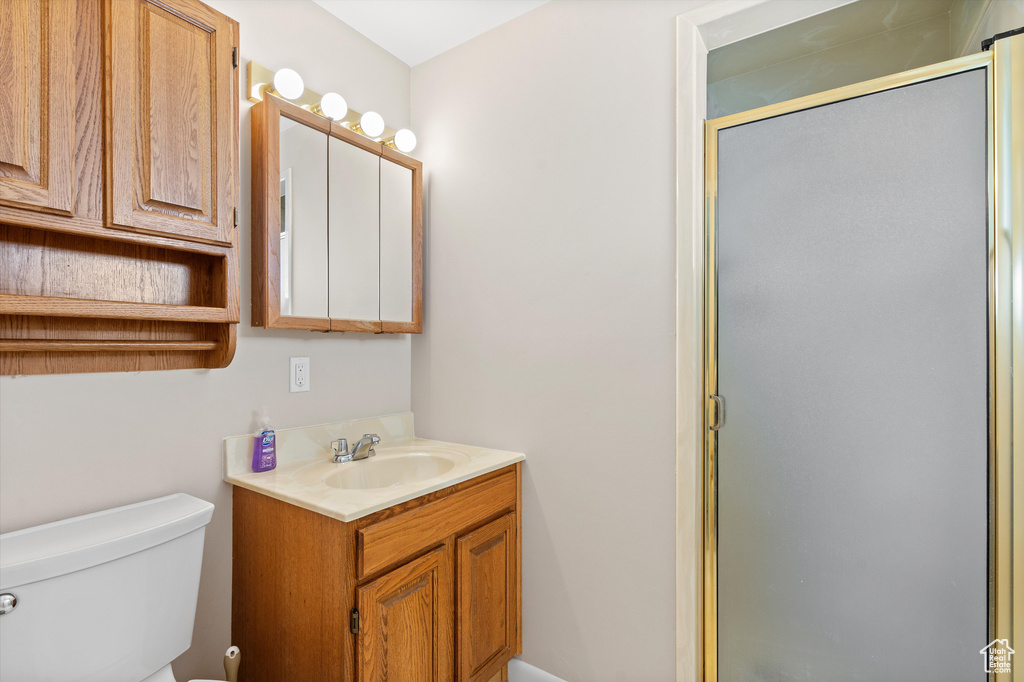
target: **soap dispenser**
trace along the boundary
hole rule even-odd
[[[267,411],[264,408],[253,442],[252,472],[262,472],[272,470],[276,467],[276,441],[275,432],[271,429]]]

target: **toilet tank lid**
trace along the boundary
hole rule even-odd
[[[127,556],[169,541],[205,526],[211,520],[214,504],[179,492],[172,495],[50,523],[0,535],[0,589],[7,589],[81,570]]]

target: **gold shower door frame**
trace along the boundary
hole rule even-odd
[[[976,69],[985,69],[987,78],[989,377],[989,639],[1006,638],[1024,648],[1024,639],[1015,640],[1015,631],[1024,631],[1024,589],[1014,594],[1015,575],[1024,571],[1024,460],[1015,469],[1014,440],[1024,449],[1024,34],[996,41],[992,50],[708,121],[705,125],[705,243],[703,473],[702,641],[704,682],[718,681],[717,552],[717,433],[711,429],[716,409],[713,399],[718,387],[717,344],[717,132],[730,127]],[[1012,673],[989,674],[990,682],[1024,682],[1024,649]],[[1014,508],[1014,492],[1022,503]]]

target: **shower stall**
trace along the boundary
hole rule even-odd
[[[1024,490],[1024,464],[1014,470],[1014,446],[1024,426],[1024,34],[1001,39],[988,51],[708,121],[705,142],[705,191],[703,627],[704,679],[727,682],[838,681],[970,681],[1013,679],[1014,609],[1013,575],[1024,563],[1015,559],[1013,491]]]

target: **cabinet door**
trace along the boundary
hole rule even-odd
[[[457,669],[459,682],[487,682],[513,657],[517,624],[516,593],[518,586],[515,514],[508,514],[470,534],[460,537],[457,544]]]
[[[380,314],[383,333],[422,333],[422,166],[420,162],[384,146],[382,151],[380,178]]]
[[[108,40],[110,78],[108,83],[107,218],[109,224],[193,240],[232,243],[234,207],[234,172],[237,123],[232,49],[236,44],[233,21],[195,0],[109,0],[110,33]]]
[[[328,136],[326,131],[281,115],[279,119],[280,234],[279,241],[279,310],[281,316],[322,319],[326,323],[328,316],[328,173]]]
[[[362,682],[447,682],[453,679],[452,575],[450,549],[441,547],[358,589],[357,604],[361,620],[357,643],[357,679]]]
[[[75,3],[71,0],[52,2],[41,0],[4,0],[0,18],[0,112],[0,202],[67,212],[72,208],[75,73],[73,59],[75,15]]]
[[[381,321],[409,323],[413,321],[413,170],[385,159],[380,161],[380,317]]]
[[[379,216],[380,206],[380,156],[331,136],[329,158],[329,314],[333,320],[380,320],[380,248]]]

